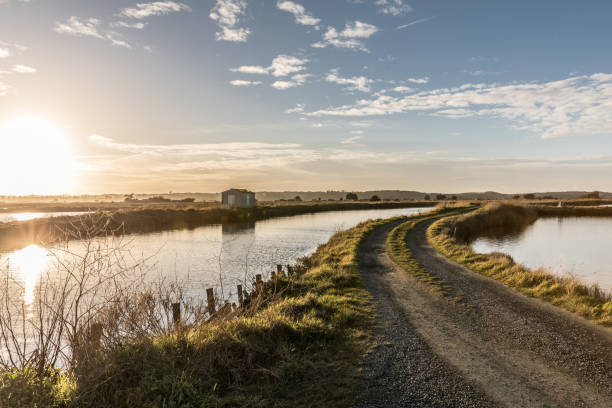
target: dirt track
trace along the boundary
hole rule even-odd
[[[444,298],[419,282],[392,262],[385,252],[385,238],[396,224],[385,225],[373,233],[362,246],[360,259],[365,285],[373,296],[377,309],[381,345],[368,358],[366,367],[368,399],[361,407],[484,407],[493,406],[526,407],[612,407],[612,331],[599,327],[542,302],[525,296],[495,281],[472,272],[440,255],[428,244],[425,233],[432,220],[417,225],[409,234],[407,243],[414,256],[425,269],[448,282],[461,299]]]

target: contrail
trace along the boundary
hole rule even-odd
[[[425,22],[433,19],[437,17],[435,16],[431,16],[433,17],[430,17],[414,21],[407,24],[396,27],[396,30],[400,30],[411,26]]]

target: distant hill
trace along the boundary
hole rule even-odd
[[[432,192],[423,192],[408,190],[373,190],[368,191],[284,191],[280,192],[266,191],[255,192],[257,200],[262,201],[293,200],[298,195],[303,201],[328,200],[338,200],[345,197],[350,192],[356,193],[359,199],[368,199],[375,195],[384,200],[423,200],[427,194],[434,200],[439,193],[448,197],[457,196],[458,199],[471,200],[496,200],[511,199],[517,194],[522,197],[525,193],[513,193],[509,194],[492,191],[456,193]],[[89,202],[122,202],[127,196],[122,194],[105,194],[103,195],[59,196],[28,196],[22,197],[0,196],[0,202],[12,203],[19,202],[37,203],[52,202],[62,203]],[[192,198],[199,202],[212,202],[221,200],[221,193],[177,193],[161,194],[134,194],[133,198],[139,200],[146,200],[155,197],[162,197],[173,200],[181,200]],[[580,198],[589,192],[586,191],[564,191],[560,192],[529,192],[538,198],[549,197],[564,200]],[[612,198],[612,192],[600,192],[601,198]]]

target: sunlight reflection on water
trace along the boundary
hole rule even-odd
[[[11,270],[15,272],[23,284],[24,292],[24,301],[27,305],[31,305],[34,300],[34,294],[35,288],[42,274],[49,265],[49,258],[47,250],[37,245],[31,245],[23,249],[14,252],[9,255],[7,261]]]
[[[0,213],[0,222],[25,221],[42,218],[47,218],[65,216],[75,216],[87,214],[89,212],[24,212],[20,213]]]

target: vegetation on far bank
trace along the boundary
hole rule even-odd
[[[407,201],[363,202],[343,202],[297,202],[259,205],[252,209],[232,209],[218,206],[210,207],[178,209],[172,207],[164,208],[131,209],[116,212],[102,211],[83,216],[58,217],[0,224],[0,249],[5,250],[17,249],[35,243],[51,243],[64,238],[56,233],[68,227],[96,225],[103,221],[107,223],[106,231],[112,231],[116,234],[145,233],[176,229],[191,229],[206,225],[221,224],[250,223],[264,219],[330,211],[433,207],[438,202]]]
[[[239,407],[349,406],[360,396],[359,365],[370,344],[374,316],[369,294],[363,287],[358,265],[358,248],[371,231],[396,219],[367,221],[349,230],[337,233],[311,256],[301,261],[291,278],[279,275],[263,285],[257,305],[239,312],[230,319],[181,326],[175,330],[155,335],[125,336],[123,341],[110,341],[106,334],[113,332],[113,319],[104,320],[102,344],[66,370],[26,366],[0,370],[0,400],[4,407],[36,406],[41,407]],[[137,313],[130,321],[130,327],[146,326]]]
[[[530,296],[543,300],[607,327],[612,327],[612,300],[609,294],[604,293],[596,285],[588,286],[574,279],[556,276],[543,269],[532,270],[516,262],[508,255],[500,253],[482,254],[474,252],[468,243],[477,237],[497,231],[501,228],[519,231],[540,217],[595,216],[612,217],[612,208],[529,207],[506,204],[491,204],[483,208],[468,214],[444,218],[433,224],[428,230],[428,239],[437,250],[450,258],[474,271],[493,278]]]

